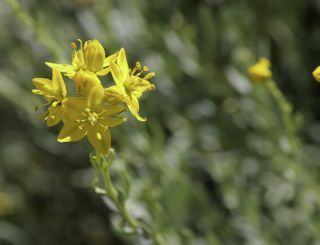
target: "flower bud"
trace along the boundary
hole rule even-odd
[[[272,77],[272,73],[270,69],[270,63],[268,59],[264,58],[260,58],[258,62],[250,67],[248,70],[249,75],[253,82],[263,82]]]
[[[316,81],[320,82],[320,66],[318,66],[312,73],[312,74]]]
[[[85,96],[88,96],[93,87],[99,86],[103,91],[103,88],[99,79],[92,73],[91,73],[84,71],[78,71],[74,77],[74,80],[76,84],[76,89],[78,94]]]
[[[85,43],[83,51],[84,55],[84,61],[88,70],[95,72],[102,70],[104,61],[105,59],[105,51],[103,47],[99,41],[95,39],[96,40],[90,40],[86,42]]]

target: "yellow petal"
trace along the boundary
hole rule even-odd
[[[87,97],[90,93],[91,89],[95,86],[99,86],[103,91],[103,88],[99,79],[94,73],[86,71],[78,71],[73,78],[76,84],[77,93],[79,93],[79,94]]]
[[[86,66],[90,71],[95,72],[102,70],[105,58],[105,51],[103,47],[99,41],[95,39],[93,40],[86,41],[83,50],[83,55]]]
[[[110,148],[111,144],[111,135],[109,130],[104,130],[100,127],[99,129],[95,127],[90,127],[87,133],[87,135],[88,139],[91,144],[97,151],[98,152],[102,154],[107,154]]]
[[[104,101],[110,104],[116,104],[120,102],[122,100],[123,96],[120,91],[118,86],[115,85],[105,89],[104,92]]]
[[[33,78],[32,81],[35,87],[39,90],[45,93],[53,94],[54,93],[53,84],[52,86],[52,81],[48,79],[44,78]]]
[[[137,91],[133,91],[132,94],[134,96],[139,99],[142,95],[142,92]]]
[[[51,127],[59,123],[62,119],[62,110],[61,106],[54,107],[50,106],[48,110],[47,120],[46,120],[48,128],[49,127]]]
[[[103,65],[103,67],[107,67],[110,66],[111,61],[115,61],[118,55],[118,52],[115,53],[105,58]]]
[[[105,68],[97,72],[96,71],[96,75],[100,76],[104,76],[111,72],[111,71],[110,67],[106,67],[108,68]]]
[[[122,74],[122,73],[119,67],[115,62],[112,62],[110,63],[111,73],[115,83],[119,86],[123,86],[124,83],[126,79]]]
[[[86,134],[88,130],[88,126],[87,124],[81,125],[78,123],[70,121],[71,122],[65,123],[58,136],[57,140],[60,142],[67,142],[78,141],[82,139]]]
[[[41,120],[46,120],[46,119],[48,115],[48,111],[46,111],[41,113],[38,115],[38,118]]]
[[[98,111],[98,106],[101,105],[103,97],[104,97],[104,90],[102,86],[95,86],[93,87],[92,87],[90,92],[88,96],[88,108],[89,108],[93,111],[99,112]]]
[[[139,103],[137,98],[133,96],[132,95],[130,102],[128,103],[127,104],[129,110],[132,114],[132,115],[136,117],[137,119],[138,120],[143,122],[147,120],[145,117],[141,117],[138,112],[139,112]]]
[[[62,98],[66,97],[67,93],[66,86],[63,78],[61,74],[57,69],[53,69],[52,81],[54,90],[56,91],[56,95],[57,95]]]
[[[110,117],[106,117],[101,120],[101,124],[104,126],[110,127],[114,127],[119,125],[125,122],[126,121],[128,120],[125,118]]]
[[[83,117],[82,113],[86,107],[87,105],[87,103],[85,99],[83,98],[68,98],[64,100],[62,105],[63,109],[63,120],[64,122],[69,121],[74,121],[82,118]]]
[[[72,65],[64,64],[58,64],[47,62],[45,62],[46,65],[53,69],[55,69],[63,73],[69,73],[74,72],[74,67]]]
[[[129,73],[129,69],[126,56],[125,49],[123,48],[121,48],[119,52],[119,54],[117,58],[117,64],[118,64],[121,71],[123,77],[126,78],[128,77]]]
[[[43,95],[44,93],[44,92],[38,89],[32,89],[32,93],[39,95]]]
[[[106,117],[110,116],[117,115],[124,111],[125,111],[125,107],[120,105],[103,105],[102,109],[105,110],[105,114],[104,112],[103,116],[108,116]]]

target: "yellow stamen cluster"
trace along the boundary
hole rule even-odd
[[[141,78],[142,73],[149,71],[148,67],[142,65],[138,61],[133,69],[129,69],[124,48],[119,51],[107,57],[104,48],[98,40],[92,40],[86,41],[82,46],[82,41],[78,40],[80,44],[79,50],[75,42],[70,45],[74,50],[72,57],[72,64],[58,64],[46,62],[47,65],[52,68],[53,75],[51,80],[44,78],[34,78],[33,82],[36,88],[33,92],[44,97],[48,110],[40,114],[40,118],[46,121],[48,126],[53,126],[62,121],[63,126],[58,136],[58,142],[68,142],[80,140],[86,136],[96,151],[103,154],[107,154],[111,145],[111,136],[109,128],[119,125],[127,120],[119,115],[127,108],[139,121],[146,121],[139,114],[139,99],[143,92],[155,90],[155,86],[148,81],[156,75],[152,71]],[[68,95],[65,83],[61,73],[74,81],[76,92],[74,96]],[[111,72],[115,85],[104,88],[98,76],[105,76]]]

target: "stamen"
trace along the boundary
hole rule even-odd
[[[105,108],[104,110],[101,111],[103,112],[98,113],[97,116],[99,116],[105,113],[106,112]]]
[[[51,106],[54,108],[58,106],[57,105],[60,103],[57,101],[53,101],[55,102],[52,102]]]
[[[153,84],[151,84],[150,89],[152,91],[154,91],[156,88],[157,87]]]
[[[83,50],[83,46],[82,41],[81,39],[77,39],[77,40],[80,44],[80,49]]]
[[[141,70],[142,65],[141,64],[139,61],[137,63],[136,61],[136,66],[138,70]]]
[[[140,77],[140,76],[143,72],[143,70],[140,71],[140,72],[135,75],[135,76]]]
[[[76,119],[75,122],[80,123],[87,121],[85,119],[81,119],[80,121],[80,119]]]
[[[138,69],[136,65],[131,72],[131,68],[130,70],[130,74],[133,75],[134,75],[134,74],[137,70]]]
[[[145,77],[143,77],[144,80],[148,80],[154,77],[155,77],[155,73],[154,72],[150,72],[152,73],[148,73]]]
[[[108,130],[108,126],[104,126],[103,124],[99,123],[98,125],[102,127],[104,131],[107,131]]]
[[[143,70],[144,72],[148,72],[149,70],[150,69],[146,66],[143,66]]]
[[[77,46],[75,42],[73,42],[70,44],[71,48],[75,50]]]

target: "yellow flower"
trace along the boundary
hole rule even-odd
[[[106,105],[101,103],[103,96],[103,91],[98,87],[93,87],[88,97],[86,98],[75,97],[66,99],[63,104],[64,110],[64,114],[63,119],[64,125],[58,136],[58,142],[65,142],[78,141],[87,136],[89,141],[98,152],[102,154],[107,154],[110,148],[111,142],[111,136],[109,128],[123,123],[127,119],[125,118],[113,117],[124,111],[124,107],[117,105]]]
[[[58,64],[47,62],[46,63],[49,67],[54,68],[58,70],[63,73],[70,78],[73,79],[77,72],[82,71],[87,71],[92,72],[99,76],[107,75],[110,71],[110,66],[109,68],[110,61],[116,58],[117,54],[114,54],[107,57],[106,56],[104,48],[98,40],[90,40],[86,41],[83,48],[82,41],[78,39],[80,44],[80,48],[81,49],[77,50],[77,45],[74,43],[71,44],[71,46],[74,50],[72,57],[72,65],[66,64]]]
[[[318,66],[312,73],[312,74],[316,81],[320,82],[320,66]]]
[[[259,59],[259,60],[257,63],[249,67],[248,72],[249,74],[251,79],[255,82],[263,82],[267,80],[272,77],[272,73],[270,69],[270,65],[271,67],[269,60],[263,57]]]
[[[138,99],[141,97],[143,92],[155,90],[155,85],[151,84],[148,80],[154,77],[156,75],[153,72],[149,73],[143,77],[139,76],[144,72],[148,72],[149,69],[145,66],[142,68],[140,62],[137,62],[133,70],[129,69],[125,52],[126,51],[122,48],[119,52],[116,60],[111,61],[110,66],[112,75],[116,85],[110,87],[105,89],[105,101],[111,104],[114,104],[122,101],[126,103],[130,111],[138,120],[142,121],[146,121],[146,118],[141,117],[139,114],[139,103]]]
[[[62,118],[62,104],[67,95],[65,83],[61,74],[57,69],[53,69],[52,80],[44,78],[35,78],[32,80],[34,85],[37,88],[32,90],[33,93],[43,96],[48,102],[48,103],[44,105],[49,105],[48,111],[45,112],[40,115],[40,118],[46,121],[49,127],[53,126],[60,122]]]

